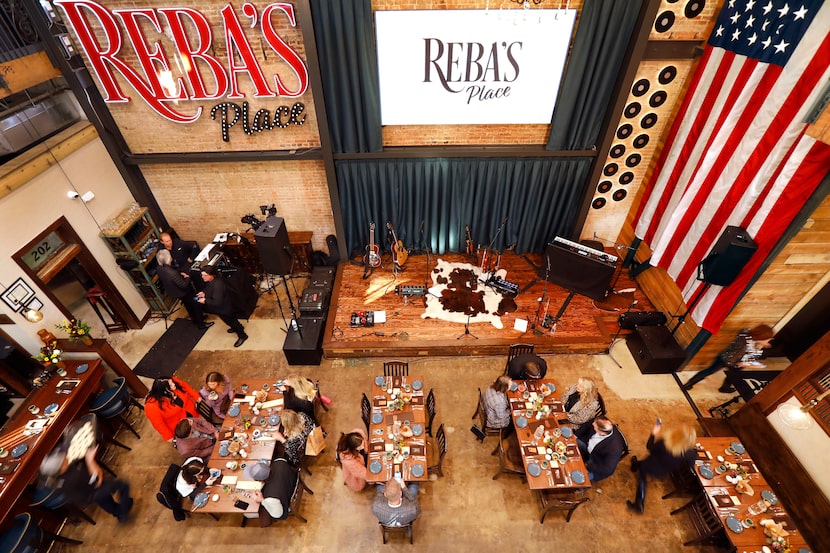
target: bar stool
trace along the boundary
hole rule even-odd
[[[35,553],[42,549],[43,545],[56,541],[72,544],[82,544],[82,541],[66,538],[43,529],[34,521],[30,513],[24,512],[14,517],[14,524],[0,535],[0,551],[8,553]]]
[[[114,386],[103,391],[94,401],[89,411],[107,421],[111,431],[105,438],[113,444],[128,450],[132,449],[114,438],[119,428],[114,427],[109,421],[117,419],[139,439],[141,438],[127,417],[133,406],[143,410],[143,406],[129,393],[125,378],[119,377],[114,379]]]
[[[91,524],[95,524],[95,519],[88,515],[81,506],[70,502],[63,492],[47,486],[43,486],[35,490],[35,493],[30,506],[51,511],[55,511],[60,514],[63,518],[68,518],[73,524],[77,524],[80,517]]]

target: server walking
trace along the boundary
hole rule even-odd
[[[205,287],[204,291],[198,293],[197,298],[199,303],[203,304],[206,311],[218,315],[223,322],[229,326],[228,332],[237,334],[238,338],[234,344],[234,347],[240,347],[248,338],[243,326],[233,314],[233,308],[230,296],[228,293],[226,284],[222,279],[215,276],[217,270],[215,266],[207,266],[202,270],[201,274],[205,283]]]

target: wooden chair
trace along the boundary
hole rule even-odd
[[[622,439],[623,445],[623,450],[621,455],[621,459],[625,457],[630,454],[630,448],[627,440],[625,436],[621,431],[618,424],[614,423],[614,431],[617,432]]]
[[[157,492],[156,497],[157,501],[167,508],[173,511],[173,516],[176,521],[182,521],[186,519],[189,514],[183,507],[183,499],[176,489],[176,481],[181,468],[178,464],[170,464]]]
[[[601,395],[602,394],[597,393],[597,397],[598,405],[596,412],[595,417],[606,417],[607,412],[604,400]]]
[[[381,528],[382,534],[383,544],[387,544],[387,534],[401,534],[409,537],[410,544],[414,544],[413,535],[413,524],[411,521],[409,524],[402,526],[389,526],[379,523]]]
[[[673,485],[673,490],[662,496],[663,500],[671,497],[686,496],[697,494],[701,492],[701,486],[691,467],[684,466],[669,473],[670,480]]]
[[[707,495],[701,491],[690,501],[681,507],[671,512],[671,516],[684,511],[687,512],[694,526],[697,533],[697,537],[687,541],[682,545],[687,546],[697,544],[713,545],[725,548],[729,546],[729,542],[722,523],[713,511]]]
[[[387,361],[389,362],[384,362],[383,366],[384,376],[409,376],[409,371],[408,362],[402,361]]]
[[[314,492],[306,485],[298,474],[295,488],[290,501],[288,516],[293,516],[299,519],[304,523],[308,522],[300,513],[300,506],[304,490],[313,496]]]
[[[574,511],[582,504],[587,502],[590,498],[586,496],[580,491],[558,492],[550,490],[536,490],[536,495],[540,505],[542,513],[541,514],[540,523],[543,523],[548,513],[555,511],[561,511],[565,512],[566,523],[568,523]]]
[[[366,428],[366,433],[368,437],[369,431],[371,414],[372,408],[371,403],[367,396],[363,393],[361,401],[361,417],[364,423]]]
[[[505,375],[508,373],[508,369],[510,362],[516,357],[528,353],[533,353],[534,349],[534,344],[518,343],[509,346],[508,357],[505,366],[504,373]]]
[[[435,401],[434,390],[431,388],[426,398],[427,421],[426,432],[429,437],[433,436],[433,421],[435,417],[436,413],[436,406]]]
[[[479,423],[479,428],[483,431],[484,435],[478,437],[479,441],[483,442],[487,435],[499,435],[500,429],[496,428],[492,428],[488,425],[486,409],[484,408],[483,399],[483,395],[480,388],[478,390],[478,400],[477,407],[471,419],[478,419]],[[495,454],[495,450],[493,454]]]
[[[443,472],[442,467],[444,458],[447,452],[447,446],[445,433],[443,424],[441,424],[436,431],[435,438],[427,438],[427,444],[428,462],[427,473],[435,473],[439,476],[443,477]]]
[[[493,476],[493,480],[498,479],[503,473],[516,475],[520,476],[521,480],[525,481],[526,477],[519,444],[515,432],[505,435],[505,430],[500,430],[497,450],[499,462],[499,471]]]

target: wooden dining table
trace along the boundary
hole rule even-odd
[[[261,460],[270,463],[276,447],[276,434],[280,427],[279,418],[284,407],[283,389],[280,380],[271,379],[246,379],[242,384],[248,387],[247,392],[241,392],[241,388],[234,389],[237,394],[219,431],[219,437],[208,461],[208,469],[219,469],[223,477],[217,483],[204,489],[209,501],[202,507],[191,506],[192,511],[210,514],[233,513],[256,513],[259,505],[253,501],[253,492],[262,488],[263,483],[246,477],[245,470],[248,466]],[[229,445],[235,441],[241,445],[246,454],[225,452],[223,442]],[[254,395],[255,391],[265,392],[264,401],[258,403]],[[235,506],[237,500],[248,504],[245,509]]]
[[[694,473],[703,488],[713,514],[720,520],[729,541],[738,553],[750,553],[761,552],[763,547],[769,545],[760,521],[768,518],[783,525],[790,535],[786,537],[794,553],[803,548],[809,553],[809,547],[801,534],[746,450],[736,437],[699,437],[696,445],[697,457],[694,466]],[[737,474],[752,487],[752,496],[739,492],[735,484],[726,478],[734,479]],[[752,515],[750,508],[767,498],[764,511]],[[731,468],[733,464],[739,468]]]
[[[565,418],[564,406],[558,395],[559,389],[554,379],[541,379],[537,380],[514,380],[507,393],[511,414],[520,448],[528,484],[531,490],[558,490],[563,492],[588,489],[591,485],[588,479],[588,473],[579,451],[576,438],[571,427],[557,421]],[[542,427],[541,436],[537,438],[537,430]]]
[[[37,477],[41,461],[54,448],[61,438],[65,428],[83,412],[91,396],[101,388],[101,380],[104,370],[100,359],[88,360],[64,361],[66,376],[53,374],[42,387],[35,389],[24,400],[17,412],[0,430],[0,446],[3,450],[0,456],[0,521],[13,512],[13,507],[29,484]]]
[[[373,379],[371,398],[372,405],[368,441],[368,461],[367,482],[374,483],[385,482],[398,475],[405,481],[428,481],[427,466],[427,444],[426,427],[425,390],[423,377],[414,376],[378,376]],[[393,435],[396,424],[402,433],[398,436]]]

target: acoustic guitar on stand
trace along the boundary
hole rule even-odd
[[[476,254],[475,246],[473,240],[471,236],[471,232],[469,226],[470,225],[465,225],[466,247],[466,254],[471,257],[475,258]]]
[[[375,244],[374,237],[375,225],[373,221],[370,224],[369,237],[369,243],[366,247],[366,253],[364,257],[364,274],[363,278],[366,278],[371,271],[370,270],[380,266],[381,264],[381,258],[379,252],[379,248],[377,244]]]
[[[396,266],[401,267],[407,262],[409,253],[404,246],[402,241],[397,238],[396,233],[391,223],[392,222],[387,222],[387,227],[392,236],[392,242],[391,249],[393,262]]]

